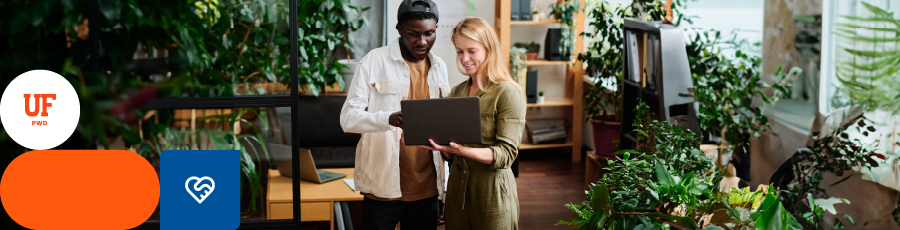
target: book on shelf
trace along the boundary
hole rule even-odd
[[[564,119],[531,119],[526,121],[526,136],[531,144],[537,144],[563,140],[567,138]]]
[[[533,134],[531,138],[531,143],[534,144],[540,144],[545,143],[562,140],[565,140],[567,137],[565,130],[557,130],[557,131],[541,133],[537,134]]]
[[[640,69],[639,54],[637,36],[634,31],[626,30],[626,52],[627,57],[625,61],[627,64],[627,69],[628,75],[626,76],[628,80],[635,82],[640,83]]]
[[[520,21],[520,1],[522,0],[512,0],[511,3],[511,21]]]
[[[531,1],[532,0],[511,0],[514,1],[520,1],[519,4],[520,8],[519,13],[520,13],[519,20],[524,21],[530,21],[532,20]]]

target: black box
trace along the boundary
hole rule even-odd
[[[538,97],[537,92],[538,92],[537,87],[537,70],[528,70],[526,73],[526,83],[525,92],[526,90],[527,103],[536,103],[537,97]]]
[[[561,39],[562,29],[558,28],[548,28],[547,34],[545,38],[544,49],[544,57],[549,61],[570,61],[571,57],[571,52],[567,52],[564,56],[560,53],[559,48],[561,43]]]

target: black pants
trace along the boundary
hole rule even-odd
[[[416,201],[379,201],[368,198],[364,198],[362,221],[363,229],[370,230],[393,230],[399,221],[402,230],[433,230],[437,228],[439,201],[436,196],[431,197]]]

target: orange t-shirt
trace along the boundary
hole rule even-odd
[[[364,192],[363,195],[371,199],[383,201],[399,200],[402,201],[415,201],[438,195],[437,184],[437,173],[431,153],[429,150],[416,146],[406,146],[404,139],[401,134],[399,158],[401,197],[392,199],[381,198]],[[430,60],[428,58],[418,63],[412,63],[405,60],[410,68],[410,87],[407,99],[426,99],[430,98],[427,77],[431,65]]]

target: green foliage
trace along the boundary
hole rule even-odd
[[[616,115],[616,121],[620,121],[621,96],[618,92],[618,84],[622,79],[622,59],[624,51],[624,34],[622,30],[622,19],[632,16],[627,6],[619,6],[613,9],[611,5],[604,1],[592,9],[588,16],[594,20],[589,24],[594,28],[594,32],[584,32],[581,36],[597,39],[588,46],[587,52],[578,55],[578,59],[588,65],[586,71],[594,83],[594,85],[584,90],[584,108],[588,114],[587,119],[604,119],[609,115],[607,110],[613,110]]]
[[[600,1],[595,4],[590,4],[588,17],[594,19],[588,24],[594,28],[594,32],[584,32],[580,35],[597,40],[588,45],[586,52],[578,55],[578,59],[588,65],[586,71],[594,85],[585,89],[584,94],[585,109],[589,115],[585,119],[594,119],[603,120],[610,115],[609,110],[615,111],[616,116],[615,121],[620,121],[621,97],[618,91],[623,72],[624,36],[622,25],[624,19],[640,14],[640,11],[630,6],[614,6],[605,1]],[[644,5],[644,9],[653,20],[663,20],[667,13],[663,5],[665,1],[658,0],[648,1],[634,1]],[[674,0],[673,5],[673,13],[679,23],[683,17],[687,22],[691,21],[683,16],[678,10],[685,0]]]
[[[877,143],[867,146],[861,145],[858,139],[851,139],[846,130],[853,128],[864,135],[868,136],[868,132],[874,132],[875,128],[867,122],[866,118],[860,115],[856,121],[848,123],[824,135],[817,132],[813,133],[813,143],[805,149],[801,149],[791,158],[793,173],[793,180],[788,184],[786,189],[779,192],[786,203],[787,208],[794,216],[801,217],[801,223],[805,229],[818,229],[826,227],[821,225],[825,211],[836,214],[833,204],[842,203],[850,204],[847,200],[830,197],[826,194],[825,189],[820,185],[823,172],[833,173],[839,177],[844,176],[845,171],[851,170],[855,167],[879,167],[876,158],[886,159],[885,155],[874,152]],[[844,225],[842,221],[836,218],[835,225],[830,227],[838,229]],[[851,174],[830,185],[837,185],[855,175]],[[845,218],[853,225],[852,218],[844,213]]]
[[[345,85],[339,69],[348,67],[338,62],[340,57],[334,57],[336,48],[342,46],[347,50],[348,56],[353,49],[354,39],[348,35],[352,31],[356,31],[364,26],[369,26],[369,21],[360,13],[371,9],[367,7],[352,6],[349,0],[309,0],[298,4],[299,38],[298,42],[299,58],[302,68],[299,68],[300,84],[306,83],[313,94],[318,95],[320,85],[330,85],[334,83],[339,83],[343,89]],[[281,78],[286,85],[290,78]],[[356,14],[355,18],[350,15]]]
[[[607,161],[609,173],[603,175],[599,182],[591,185],[593,189],[585,192],[589,200],[580,205],[566,205],[581,217],[570,222],[562,220],[558,223],[586,229],[605,229],[609,228],[624,229],[643,228],[656,229],[665,225],[697,229],[697,219],[715,203],[715,186],[721,178],[723,170],[716,170],[711,160],[698,149],[700,143],[689,130],[684,130],[661,121],[647,121],[641,118],[646,116],[647,107],[645,103],[640,103],[637,110],[640,114],[635,123],[640,136],[638,141],[647,148],[640,151],[634,150],[623,150],[616,153],[619,159]]]
[[[526,58],[526,49],[519,47],[512,47],[510,51],[510,59],[511,75],[513,79],[518,82],[521,75],[525,71],[527,71]]]
[[[585,191],[588,200],[579,205],[569,204],[564,205],[577,214],[578,218],[571,221],[559,221],[556,225],[566,225],[580,229],[701,229],[724,229],[723,225],[729,229],[800,229],[800,224],[784,207],[778,196],[771,190],[759,190],[751,193],[748,189],[719,192],[718,186],[724,174],[724,168],[719,168],[699,150],[699,141],[693,133],[662,121],[646,120],[648,107],[641,101],[636,110],[638,115],[635,122],[638,138],[639,150],[622,150],[616,153],[619,159],[607,160],[607,171],[597,183],[591,183],[591,190]]]
[[[861,2],[870,13],[869,17],[841,16],[851,21],[850,23],[837,23],[837,35],[850,41],[850,44],[844,45],[843,52],[838,53],[838,64],[836,68],[836,75],[841,84],[841,88],[851,99],[852,105],[861,105],[867,111],[872,111],[876,109],[883,109],[896,114],[900,113],[900,38],[900,20],[896,19],[893,12],[889,12],[868,3]]]
[[[779,66],[775,72],[774,83],[770,85],[762,80],[760,71],[761,58],[746,54],[737,49],[733,57],[725,56],[716,45],[726,45],[726,48],[739,48],[741,43],[732,39],[723,41],[719,31],[704,31],[695,35],[689,42],[686,47],[695,88],[694,93],[695,101],[699,103],[700,121],[704,136],[714,136],[722,138],[724,142],[730,145],[728,151],[732,151],[734,147],[743,148],[744,152],[749,152],[747,148],[751,137],[758,137],[765,127],[771,130],[771,125],[767,116],[763,115],[760,107],[753,104],[754,98],[760,97],[764,103],[774,104],[778,99],[790,96],[790,84],[795,76],[799,75],[802,71],[798,68],[792,68],[790,72],[785,74],[783,68]],[[777,93],[770,97],[764,92],[770,88]]]
[[[766,195],[764,190],[749,191],[749,187],[745,187],[742,189],[733,189],[725,193],[727,200],[729,204],[735,207],[741,207],[749,209],[757,208],[758,206]]]
[[[158,157],[162,151],[172,149],[189,149],[201,145],[185,138],[191,136],[208,137],[215,149],[233,149],[242,151],[241,172],[245,179],[241,185],[250,196],[241,198],[250,201],[250,208],[241,211],[243,217],[255,214],[261,186],[259,178],[265,175],[257,160],[268,156],[267,150],[244,147],[241,143],[259,143],[263,140],[260,129],[269,129],[265,116],[259,116],[262,127],[252,127],[251,135],[236,135],[230,130],[198,130],[194,133],[173,128],[173,110],[157,110],[154,119],[147,120],[140,126],[127,122],[128,117],[112,117],[109,112],[115,106],[129,103],[135,92],[147,89],[155,92],[157,97],[230,97],[241,87],[251,88],[246,94],[265,94],[265,88],[253,88],[252,83],[275,82],[290,84],[288,0],[200,0],[175,3],[156,1],[99,1],[99,19],[89,23],[99,28],[99,37],[90,37],[87,31],[88,1],[58,0],[35,0],[30,1],[0,1],[0,36],[6,39],[0,46],[4,68],[0,68],[0,91],[19,74],[36,69],[46,69],[63,75],[74,87],[81,103],[81,115],[76,130],[66,143],[57,147],[63,149],[94,149],[100,146],[108,149],[111,141],[120,137],[139,154],[150,159]],[[300,86],[306,85],[316,95],[320,86],[343,82],[338,69],[347,67],[337,63],[333,51],[342,46],[352,50],[353,39],[347,34],[369,23],[364,18],[351,16],[369,9],[349,5],[349,0],[312,0],[299,5]],[[0,145],[4,146],[0,163],[4,167],[17,156],[27,150],[17,145],[3,130],[0,134]],[[246,113],[255,113],[253,109],[238,109],[230,115],[204,118],[216,123],[233,124],[237,122],[251,123],[240,116]],[[101,39],[101,56],[91,57],[92,42]],[[139,119],[150,112],[145,110],[132,109]],[[160,66],[147,66],[148,62],[164,63]],[[92,59],[99,61],[93,66]]]
[[[514,43],[513,47],[520,48],[524,48],[526,53],[536,53],[540,51],[540,44],[533,42],[528,43],[516,42],[518,43]]]
[[[553,15],[559,22],[561,26],[561,37],[559,50],[562,55],[570,55],[576,53],[575,40],[576,42],[574,25],[577,23],[576,19],[576,13],[583,12],[584,8],[579,0],[563,0],[551,5]]]

